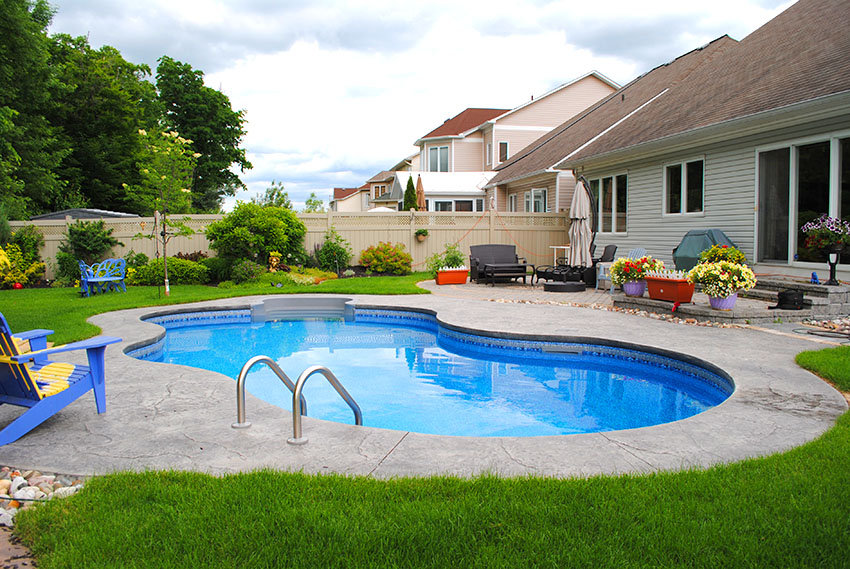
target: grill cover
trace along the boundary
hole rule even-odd
[[[725,234],[722,230],[716,229],[696,229],[688,232],[682,239],[680,243],[673,251],[673,259],[677,270],[689,270],[697,264],[701,252],[711,248],[714,244],[727,245],[733,247],[737,247]]]

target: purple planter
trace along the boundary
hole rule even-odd
[[[737,298],[737,292],[727,297],[715,297],[709,296],[709,302],[711,307],[718,310],[731,310],[734,308]]]
[[[635,297],[639,297],[643,295],[646,289],[646,280],[640,280],[638,281],[632,281],[624,282],[622,285],[623,292],[628,296]]]

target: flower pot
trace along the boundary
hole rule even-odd
[[[713,309],[722,310],[731,310],[734,308],[737,298],[737,292],[729,296],[725,297],[715,297],[709,296],[709,301],[710,305]]]
[[[468,269],[458,269],[454,270],[444,270],[436,272],[436,285],[458,284],[462,284],[466,283],[468,273]]]
[[[419,242],[424,242],[427,236],[422,234],[419,234],[415,236]]]
[[[623,283],[622,286],[623,291],[627,296],[634,297],[641,297],[644,293],[646,289],[647,284],[646,280],[640,280],[636,281],[628,281]]]
[[[689,282],[685,279],[673,279],[647,276],[645,279],[647,284],[649,295],[652,299],[683,303],[690,303],[694,292],[694,284]]]

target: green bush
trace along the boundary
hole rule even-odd
[[[241,283],[255,281],[266,272],[266,268],[263,266],[248,259],[239,259],[233,264],[231,272],[231,279],[237,283]]]
[[[27,261],[24,257],[19,246],[15,244],[9,244],[4,251],[0,247],[1,256],[4,262],[0,263],[0,288],[12,288],[14,284],[19,283],[25,287],[33,285],[41,281],[43,278],[45,267],[44,263],[38,261],[34,262]]]
[[[124,257],[126,264],[127,268],[138,268],[144,266],[149,263],[150,259],[146,254],[142,253],[136,253],[131,249]]]
[[[209,270],[204,265],[191,261],[169,257],[168,262],[169,285],[186,284],[206,284],[209,280]],[[162,259],[156,259],[151,261],[145,266],[137,268],[133,277],[132,284],[156,286],[164,283],[164,264]]]
[[[444,253],[436,253],[426,259],[426,266],[434,277],[440,269],[447,268],[454,268],[463,267],[465,263],[465,258],[463,254],[460,250],[458,244],[447,244]]]
[[[230,280],[231,276],[231,272],[234,261],[223,257],[207,257],[209,258],[200,259],[198,262],[208,268],[211,282],[219,282],[219,283]]]
[[[208,258],[208,255],[202,251],[195,251],[190,253],[178,253],[174,255],[176,258],[198,262],[204,259]]]
[[[394,245],[386,242],[381,242],[376,246],[371,246],[360,253],[360,264],[364,266],[369,272],[390,273],[398,275],[405,275],[411,273],[412,259],[411,255],[406,252],[403,244],[398,244]]]
[[[348,241],[343,238],[336,232],[334,228],[330,228],[325,235],[325,239],[323,243],[316,253],[319,268],[326,271],[332,271],[338,274],[349,266],[350,261],[353,255]]]
[[[59,250],[72,256],[77,260],[81,260],[90,265],[105,259],[113,247],[120,242],[111,236],[113,229],[105,227],[103,220],[88,222],[78,220],[67,228],[65,241],[60,245]]]
[[[25,262],[30,263],[37,263],[41,261],[40,250],[44,242],[43,236],[40,230],[33,225],[27,225],[14,231],[9,242],[18,246]]]
[[[238,202],[236,208],[222,219],[209,225],[205,231],[210,243],[210,247],[217,252],[220,257],[228,258],[232,260],[246,258],[263,265],[267,264],[269,252],[274,251],[280,252],[283,260],[295,257],[301,258],[305,256],[303,249],[303,239],[306,232],[306,227],[291,210],[279,207],[264,207],[251,203]]]

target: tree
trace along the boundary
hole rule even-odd
[[[45,118],[52,106],[55,87],[48,61],[48,39],[45,31],[52,18],[52,10],[45,0],[0,0],[0,110],[0,179],[4,183],[0,201],[13,217],[19,218],[80,203],[79,197],[64,190],[65,185],[56,173],[56,168],[69,153],[70,149],[60,136],[61,132]]]
[[[157,219],[152,236],[162,244],[164,267],[164,284],[166,297],[170,294],[167,259],[167,244],[174,235],[189,235],[195,232],[183,223],[168,218],[170,214],[191,212],[190,186],[196,164],[201,155],[193,152],[191,148],[192,141],[182,137],[175,131],[149,133],[140,129],[138,133],[143,142],[143,150],[139,166],[142,183],[138,186],[123,185],[129,197],[147,214],[153,212]]]
[[[303,239],[306,233],[306,227],[290,209],[271,206],[262,207],[254,203],[237,202],[236,207],[221,220],[210,224],[205,231],[210,243],[210,247],[218,252],[218,256],[228,259],[248,259],[263,265],[267,264],[269,252],[278,251],[285,263],[291,258],[303,258]]]
[[[288,196],[288,193],[284,190],[284,186],[282,182],[277,182],[273,180],[271,184],[265,191],[264,196],[257,196],[251,199],[251,202],[262,207],[272,206],[275,207],[280,207],[292,210],[292,203]]]
[[[311,192],[310,196],[305,202],[304,213],[320,213],[325,211],[324,201],[320,199],[316,196],[315,192]]]
[[[417,205],[416,192],[412,177],[409,177],[403,199],[403,207],[404,211],[414,210],[418,209]]]
[[[244,128],[244,111],[233,111],[229,98],[222,93],[203,84],[203,72],[164,55],[159,61],[156,76],[156,84],[165,113],[164,120],[167,127],[192,140],[195,151],[201,154],[194,175],[192,186],[192,201],[195,211],[217,212],[225,195],[234,195],[237,189],[245,189],[244,183],[229,168],[237,164],[242,172],[253,167],[246,157],[246,151],[239,147],[246,132]]]
[[[139,129],[153,129],[158,123],[161,111],[154,86],[145,79],[152,74],[148,65],[136,65],[125,60],[115,48],[105,46],[97,50],[91,48],[86,37],[73,38],[65,33],[52,36],[50,64],[61,87],[55,97],[55,103],[48,117],[51,123],[62,128],[64,137],[71,152],[58,168],[58,173],[67,184],[67,192],[82,196],[91,207],[140,213],[128,204],[121,184],[140,184],[139,170],[136,165],[142,151],[142,141],[138,133]]]

